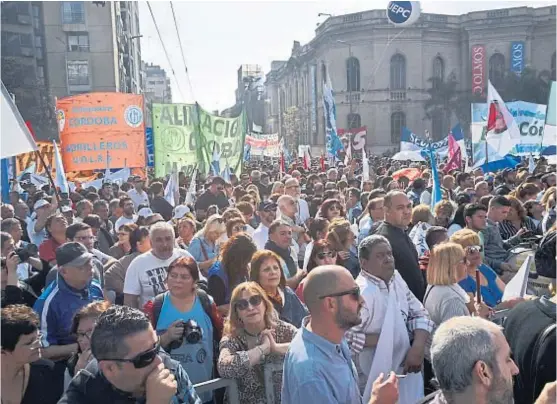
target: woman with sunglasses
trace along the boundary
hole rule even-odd
[[[41,360],[41,350],[39,328],[39,319],[36,313],[29,307],[22,305],[15,305],[1,309],[1,333],[2,337],[1,388],[2,403],[35,404],[57,404],[61,391],[54,385],[55,381],[51,364]]]
[[[243,218],[241,217],[233,217],[233,218],[227,221],[226,224],[226,233],[229,240],[232,236],[233,236],[239,233],[246,232],[247,230],[247,226]]]
[[[240,233],[228,239],[221,249],[218,260],[210,269],[207,276],[209,293],[214,299],[219,311],[223,315],[228,314],[231,294],[235,286],[242,282],[247,281],[249,276],[249,264],[253,255],[257,250],[252,238],[245,233]]]
[[[307,271],[308,274],[315,268],[319,266],[326,265],[335,265],[337,261],[337,254],[330,246],[329,242],[324,239],[320,239],[314,243],[308,260]],[[305,277],[300,283],[296,289],[296,294],[302,303],[304,303],[303,292],[304,287],[307,277]]]
[[[450,241],[458,244],[465,250],[467,263],[467,276],[462,280],[458,283],[473,299],[476,293],[476,271],[480,271],[481,294],[482,300],[486,305],[495,310],[508,309],[513,307],[525,299],[519,298],[513,298],[506,301],[502,301],[505,284],[489,266],[483,263],[483,249],[479,235],[471,229],[464,229],[456,232],[450,237]]]
[[[187,373],[192,383],[201,383],[210,380],[216,376],[214,364],[218,350],[218,343],[222,334],[222,320],[213,299],[198,287],[199,277],[198,265],[192,257],[179,257],[168,266],[166,283],[169,289],[144,305],[144,311],[149,317],[154,328],[160,336],[160,344],[171,357],[179,362]],[[211,392],[200,395],[203,402],[212,402]]]
[[[330,221],[336,218],[346,218],[346,213],[344,208],[338,199],[328,199],[323,202],[317,214],[317,217],[325,218]]]
[[[290,343],[297,331],[296,327],[278,319],[272,303],[263,289],[255,282],[240,283],[234,290],[230,302],[230,315],[225,324],[223,336],[220,345],[220,353],[218,363],[218,369],[221,377],[235,379],[238,385],[240,403],[260,404],[267,403],[266,398],[264,378],[264,365],[269,364],[277,364],[281,367]],[[273,383],[275,403],[280,403],[281,397],[282,371],[276,371],[273,376]]]
[[[342,266],[349,270],[355,279],[357,277],[360,271],[360,267],[354,241],[355,241],[355,236],[351,229],[350,223],[345,219],[341,218],[337,218],[330,223],[328,233],[326,239],[333,250],[338,255],[337,260],[337,264]]]
[[[206,276],[209,269],[216,261],[218,254],[218,249],[217,240],[226,233],[226,229],[224,221],[222,217],[218,215],[213,215],[208,218],[203,228],[198,232],[196,234],[191,241],[188,251],[191,254],[198,264],[200,271]]]
[[[134,224],[125,224],[120,227],[117,234],[118,238],[118,242],[109,248],[108,255],[109,255],[118,260],[130,253],[131,248],[130,241],[130,235],[138,226]]]
[[[79,350],[68,359],[66,370],[64,377],[64,386],[67,387],[75,374],[86,367],[93,358],[90,347],[90,340],[94,325],[99,316],[110,307],[111,303],[107,301],[97,301],[89,304],[78,311],[72,320],[71,333],[76,336]]]
[[[255,253],[251,261],[250,280],[258,283],[266,293],[268,297],[271,301],[281,320],[288,322],[298,328],[301,326],[302,319],[308,315],[308,310],[290,287],[286,286],[286,279],[281,264],[279,256],[271,251],[263,250]]]

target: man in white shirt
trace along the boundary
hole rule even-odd
[[[309,208],[308,204],[305,200],[300,198],[300,193],[301,189],[298,180],[294,178],[290,178],[285,183],[285,194],[293,197],[296,202],[298,206],[297,210],[298,210],[296,217],[296,225],[307,225],[307,222],[310,218]]]
[[[175,236],[173,226],[165,222],[159,222],[150,227],[150,238],[152,247],[151,251],[145,253],[135,258],[131,263],[126,273],[123,290],[124,294],[124,304],[136,308],[142,308],[145,303],[166,290],[166,279],[168,266],[177,258],[186,256],[192,257],[187,251],[175,247]],[[204,279],[202,275],[200,274],[201,279]]]
[[[117,219],[114,228],[115,233],[119,232],[120,227],[126,224],[130,224],[135,223],[137,219],[137,215],[133,214],[135,213],[134,204],[133,200],[129,197],[124,197],[120,199],[119,205],[123,212],[121,217]]]
[[[382,373],[387,374],[392,371],[398,374],[407,374],[406,378],[399,381],[400,402],[411,403],[419,401],[423,396],[423,379],[421,373],[426,343],[435,325],[430,319],[429,315],[421,303],[412,293],[403,279],[395,268],[395,263],[390,242],[384,237],[377,234],[364,238],[359,247],[359,256],[361,271],[356,280],[365,303],[361,311],[362,323],[352,328],[347,334],[353,352],[358,354],[360,369],[365,383],[364,402],[369,400],[373,381]],[[410,343],[409,332],[413,334],[413,341]]]
[[[76,215],[73,220],[75,223],[79,223],[83,222],[83,219],[89,215],[93,213],[93,205],[89,200],[85,199],[78,202],[77,201],[76,208]]]
[[[269,200],[267,201],[262,201],[259,206],[258,213],[259,217],[261,221],[259,226],[255,230],[252,237],[259,251],[260,250],[265,249],[265,244],[267,243],[269,234],[269,227],[276,217],[277,204]]]
[[[57,206],[56,199],[53,199],[53,203],[49,203],[46,199],[41,199],[36,201],[33,207],[34,212],[27,220],[27,230],[30,242],[38,246],[45,240],[47,236],[45,226],[47,218],[52,214],[56,212]]]
[[[127,193],[132,200],[134,204],[135,209],[139,209],[139,205],[144,205],[149,206],[150,204],[148,194],[143,190],[144,180],[137,176],[134,180],[134,188],[130,189]]]

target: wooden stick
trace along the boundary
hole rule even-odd
[[[477,268],[476,271],[476,297],[477,303],[481,303],[482,299],[481,294],[481,281],[480,272]]]
[[[39,151],[35,151],[35,153],[37,157],[41,162],[44,168],[48,178],[54,191],[58,204],[59,208],[61,206],[60,203],[60,198],[59,194],[52,177],[51,171],[47,165],[43,157],[40,153]]]

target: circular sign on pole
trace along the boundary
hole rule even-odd
[[[390,1],[387,8],[386,15],[389,22],[395,25],[400,27],[407,26],[411,25],[417,21],[421,13],[419,1]]]

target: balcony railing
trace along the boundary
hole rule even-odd
[[[393,101],[401,101],[406,99],[406,91],[391,91],[390,94],[390,99]]]

